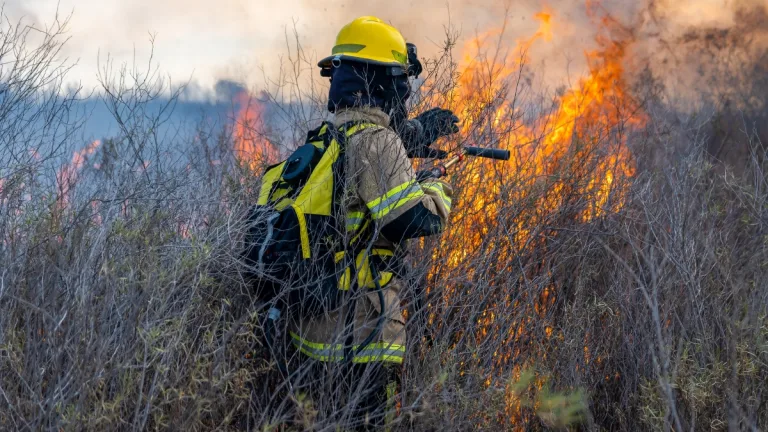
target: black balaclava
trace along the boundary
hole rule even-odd
[[[386,114],[405,112],[404,105],[410,95],[410,87],[407,75],[394,76],[388,75],[385,67],[356,62],[341,62],[339,66],[333,68],[328,105],[328,110],[332,113],[339,109],[368,106],[381,108]]]

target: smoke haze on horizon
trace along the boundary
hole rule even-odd
[[[497,1],[463,0],[392,0],[387,2],[339,0],[284,0],[280,2],[236,0],[221,0],[213,7],[208,0],[136,0],[129,2],[113,0],[11,0],[5,4],[5,12],[11,21],[22,19],[38,27],[49,25],[57,14],[71,17],[63,55],[79,62],[69,75],[71,81],[82,82],[86,89],[97,87],[98,57],[103,63],[108,54],[116,64],[136,62],[145,66],[150,50],[150,35],[155,35],[154,58],[161,71],[170,76],[176,84],[192,79],[192,99],[209,99],[216,96],[216,83],[225,80],[242,82],[253,88],[262,88],[266,79],[272,79],[279,73],[281,61],[287,55],[286,34],[291,38],[294,26],[307,54],[313,59],[324,55],[331,47],[338,29],[353,18],[362,15],[376,15],[398,27],[408,39],[418,45],[422,55],[435,55],[444,36],[444,30],[448,23],[462,35],[455,54],[458,59],[464,41],[488,29],[501,27],[507,19],[504,41],[513,47],[515,40],[533,35],[538,25],[531,17],[544,7],[553,12],[553,40],[549,42],[535,45],[531,68],[544,77],[538,77],[548,85],[572,81],[582,75],[586,69],[583,52],[594,47],[595,26],[588,15],[584,3],[570,0],[552,0],[543,4],[532,0]],[[648,3],[665,24],[667,35],[682,34],[693,27],[728,28],[736,25],[738,5],[748,4],[768,7],[768,0],[656,0]],[[650,21],[646,4],[624,0],[604,0],[602,10],[631,25]]]

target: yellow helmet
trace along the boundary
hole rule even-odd
[[[405,40],[398,30],[378,18],[371,16],[364,16],[356,19],[342,28],[337,36],[335,45],[332,50],[332,55],[321,60],[317,65],[326,70],[335,62],[343,60],[355,61],[377,65],[399,67],[406,70],[408,62],[408,51]]]

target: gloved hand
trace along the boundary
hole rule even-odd
[[[410,158],[445,158],[448,152],[429,148],[429,146],[441,137],[447,136],[459,132],[458,124],[459,118],[450,110],[439,108],[433,108],[406,122],[401,129],[400,134],[401,138]]]

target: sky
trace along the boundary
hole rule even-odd
[[[11,0],[6,2],[5,13],[12,22],[21,19],[40,28],[50,24],[58,14],[61,18],[70,16],[67,35],[70,39],[61,53],[79,64],[70,72],[70,79],[84,84],[87,89],[96,86],[99,61],[103,65],[108,55],[116,64],[137,62],[146,65],[151,48],[150,37],[154,37],[154,57],[161,71],[171,76],[175,83],[192,79],[201,96],[210,95],[215,83],[223,79],[247,83],[251,87],[258,87],[279,73],[281,62],[287,56],[286,33],[291,39],[294,28],[308,57],[314,61],[329,51],[341,26],[360,15],[377,15],[399,28],[409,41],[415,42],[424,56],[433,53],[444,38],[444,29],[449,23],[465,37],[470,37],[486,28],[502,26],[504,15],[510,18],[510,38],[531,34],[537,27],[531,18],[541,7],[540,1],[436,0],[390,0],[386,2],[369,0],[216,0]],[[581,2],[553,0],[559,14],[570,19],[584,20]],[[586,42],[590,36],[582,33],[581,38]]]
[[[290,52],[295,28],[309,65],[325,55],[332,46],[337,32],[344,24],[361,15],[376,15],[396,26],[408,40],[417,44],[423,57],[433,55],[444,38],[446,26],[451,26],[465,40],[488,29],[501,27],[506,19],[505,40],[513,47],[515,40],[532,35],[538,26],[532,16],[544,8],[554,13],[552,42],[537,45],[532,67],[554,88],[558,83],[570,82],[587,71],[583,53],[594,46],[595,25],[586,12],[584,0],[320,0],[6,0],[4,11],[11,23],[20,20],[41,28],[51,23],[57,15],[62,19],[69,16],[68,39],[61,54],[78,65],[69,73],[69,81],[82,83],[86,89],[97,88],[99,67],[109,57],[118,65],[124,63],[146,65],[152,46],[149,38],[154,37],[154,59],[161,72],[170,76],[175,83],[191,82],[189,97],[205,101],[216,97],[215,84],[223,80],[243,83],[250,89],[263,89],[278,76]],[[733,25],[733,5],[740,3],[768,3],[768,0],[653,0],[670,30],[706,25],[725,27]],[[643,0],[602,0],[602,8],[627,23],[643,19]]]
[[[117,127],[98,97],[98,73],[108,57],[117,66],[124,63],[146,66],[154,40],[154,64],[176,84],[190,83],[174,115],[178,123],[199,118],[202,112],[227,121],[233,117],[233,95],[247,88],[253,96],[266,89],[273,93],[288,65],[287,57],[296,55],[294,33],[304,52],[303,81],[309,75],[318,80],[315,62],[329,53],[340,27],[361,15],[376,15],[398,28],[409,42],[417,43],[422,58],[436,55],[448,29],[461,35],[453,53],[458,60],[468,40],[491,29],[503,28],[502,45],[512,47],[535,34],[540,24],[532,17],[542,10],[552,13],[552,39],[535,43],[529,54],[529,69],[541,94],[553,94],[562,85],[572,85],[589,72],[584,53],[595,48],[596,22],[586,11],[585,2],[600,3],[600,15],[607,12],[632,29],[635,39],[632,52],[658,61],[646,62],[667,78],[666,84],[679,95],[694,93],[700,89],[701,58],[697,55],[686,55],[673,46],[693,29],[734,29],[752,38],[761,38],[768,46],[768,0],[124,0],[5,0],[3,11],[7,23],[22,22],[40,29],[50,27],[56,18],[67,20],[67,39],[60,56],[77,65],[68,74],[69,84],[80,83],[88,97],[82,103],[91,114],[84,131],[89,140],[117,134]],[[760,6],[762,13],[740,13],[744,6]],[[302,105],[281,103],[280,107]]]

